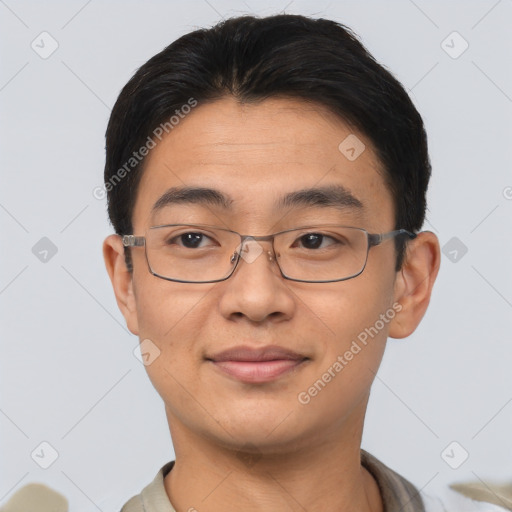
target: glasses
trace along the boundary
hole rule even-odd
[[[361,228],[329,224],[300,227],[265,236],[242,235],[229,229],[201,224],[172,224],[150,227],[145,236],[126,235],[122,237],[124,248],[144,246],[147,263],[150,273],[165,280],[187,283],[213,283],[228,279],[233,273],[241,259],[250,264],[264,251],[271,261],[276,260],[283,278],[295,281],[311,283],[324,283],[348,280],[361,274],[366,266],[369,250],[387,240],[402,236],[413,240],[417,235],[404,229],[378,234],[372,234]],[[272,251],[265,251],[260,243],[266,241],[272,241]]]

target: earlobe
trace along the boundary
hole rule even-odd
[[[126,321],[128,329],[134,334],[138,336],[138,327],[136,303],[133,287],[133,274],[127,270],[124,255],[124,249],[120,235],[110,235],[105,240],[103,244],[103,254],[106,267],[108,273],[111,281],[118,306],[122,313]]]
[[[440,251],[439,242],[436,235],[428,230],[418,234],[416,238],[409,243],[402,267],[397,273],[395,284],[395,301],[401,304],[402,308],[390,324],[389,336],[393,338],[404,338],[412,334],[419,324],[425,313],[429,303],[433,286],[439,270],[440,262]]]

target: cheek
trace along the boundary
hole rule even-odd
[[[350,402],[364,396],[371,385],[383,356],[390,322],[396,315],[396,308],[392,307],[392,290],[391,281],[381,273],[380,281],[370,271],[367,275],[363,272],[360,276],[348,281],[338,283],[314,295],[305,290],[297,293],[305,306],[303,325],[307,333],[307,337],[315,343],[316,361],[309,372],[307,386],[312,385],[320,379],[317,387],[322,388],[323,384],[328,382],[329,391],[321,393],[323,397],[319,402],[331,399],[343,409],[350,407]]]
[[[180,334],[187,333],[187,337],[193,337],[201,323],[201,318],[204,313],[204,305],[212,285],[192,285],[185,283],[178,283],[164,280],[152,275],[144,267],[138,276],[134,274],[134,289],[136,301],[137,313],[141,339],[150,338],[163,349],[169,346],[173,346],[179,342]]]
[[[353,285],[348,286],[341,292],[339,288],[323,295],[322,300],[315,303],[308,302],[309,310],[321,312],[319,320],[309,322],[308,332],[314,333],[316,328],[320,329],[314,339],[318,340],[316,362],[307,373],[297,396],[300,403],[304,405],[304,412],[313,417],[322,417],[325,422],[335,425],[358,407],[362,407],[367,398],[384,353],[389,324],[397,311],[388,307],[387,301],[382,298],[384,291],[355,285],[355,279]]]
[[[295,293],[302,307],[300,324],[307,329],[308,337],[317,344],[322,354],[343,352],[348,349],[352,341],[358,338],[364,343],[366,330],[371,330],[373,336],[368,339],[376,338],[375,331],[375,324],[381,338],[385,338],[390,320],[394,315],[394,309],[384,319],[384,325],[380,319],[392,307],[393,293],[393,280],[389,278],[390,273],[376,272],[366,271],[353,279],[336,283],[332,283],[316,290],[306,289],[296,289]]]
[[[197,382],[194,376],[202,355],[198,341],[202,339],[202,329],[206,323],[206,315],[211,314],[213,305],[208,305],[208,292],[212,289],[205,286],[193,288],[186,284],[169,282],[155,277],[147,272],[147,276],[141,276],[136,282],[135,290],[140,341],[142,354],[147,349],[151,363],[145,365],[149,377],[155,387],[164,400],[169,403],[180,398],[180,382],[192,393]]]

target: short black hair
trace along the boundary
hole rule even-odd
[[[315,19],[300,15],[280,14],[261,18],[248,15],[227,19],[208,29],[198,29],[179,38],[141,66],[122,90],[113,108],[106,132],[106,159],[104,177],[110,220],[117,234],[133,234],[132,217],[138,186],[144,167],[144,151],[160,132],[170,132],[176,121],[193,106],[217,100],[230,95],[239,101],[256,103],[272,97],[286,97],[315,103],[326,108],[369,139],[384,170],[384,178],[394,200],[395,228],[417,232],[423,225],[426,209],[426,193],[431,173],[426,134],[422,119],[400,82],[369,53],[351,29],[340,23],[326,19]],[[396,271],[402,266],[405,244],[397,238],[397,254]]]

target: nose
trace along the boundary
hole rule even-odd
[[[223,292],[219,304],[222,314],[227,318],[235,318],[244,317],[256,322],[261,322],[270,317],[274,319],[288,319],[292,317],[296,308],[294,295],[289,288],[288,281],[283,278],[276,261],[276,255],[269,241],[257,241],[249,236],[233,254],[232,258],[239,258],[238,264],[232,276],[224,282]]]

